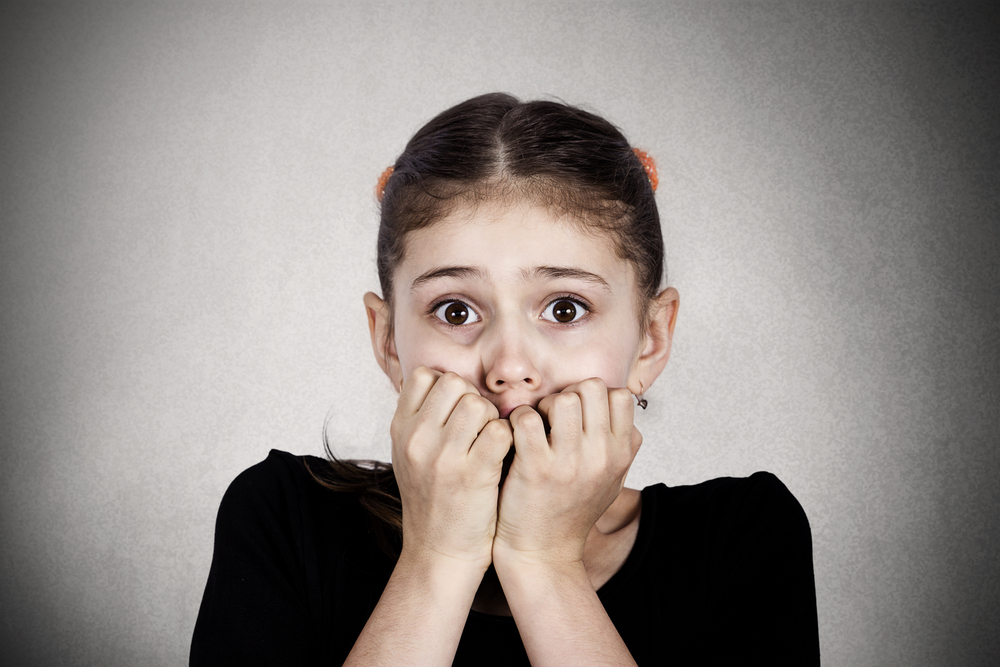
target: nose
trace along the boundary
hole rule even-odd
[[[541,384],[541,376],[532,358],[532,346],[523,333],[511,328],[505,328],[492,332],[491,340],[485,342],[483,353],[483,362],[486,373],[486,388],[492,392],[497,393],[509,392],[519,389],[529,391],[537,390]]]

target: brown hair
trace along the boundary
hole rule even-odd
[[[377,268],[383,297],[392,312],[394,270],[404,258],[407,234],[431,225],[462,207],[474,207],[487,202],[528,200],[575,219],[587,233],[606,234],[613,240],[619,258],[630,263],[635,273],[643,330],[649,315],[649,307],[664,278],[664,249],[657,207],[645,168],[622,133],[607,120],[576,107],[550,101],[521,102],[510,95],[495,93],[475,97],[446,110],[424,125],[409,141],[382,187],[381,214],[377,245]],[[325,440],[331,470],[315,477],[329,489],[357,493],[370,516],[373,535],[386,552],[397,554],[401,536],[401,506],[390,464],[337,460]]]

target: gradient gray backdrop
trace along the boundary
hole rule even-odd
[[[0,662],[6,665],[183,665],[210,561],[215,511],[229,480],[275,448],[319,455],[324,420],[341,456],[385,456],[393,395],[370,356],[361,295],[375,286],[375,181],[420,123],[454,102],[493,89],[584,104],[610,118],[657,158],[671,279],[682,299],[673,357],[638,420],[646,441],[630,476],[630,485],[679,484],[766,469],[778,474],[803,503],[813,529],[822,649],[826,665],[994,666],[1000,663],[1000,327],[998,11],[944,4],[554,2],[520,1],[494,3],[168,2],[5,3],[0,13],[0,92],[2,344],[0,408]]]

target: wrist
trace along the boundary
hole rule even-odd
[[[474,563],[436,554],[403,549],[393,571],[390,582],[390,588],[394,584],[401,586],[415,599],[423,600],[420,606],[428,610],[462,609],[462,619],[471,607],[476,592],[483,578],[486,568]]]
[[[404,570],[420,577],[434,580],[441,579],[459,581],[473,581],[478,585],[492,561],[490,556],[470,556],[448,554],[424,545],[408,545],[404,543],[395,568]]]
[[[534,568],[538,567],[558,569],[572,569],[577,563],[582,565],[583,561],[584,542],[578,544],[574,541],[557,547],[551,546],[540,549],[531,544],[531,548],[519,548],[504,540],[498,539],[494,541],[492,552],[492,563],[497,568]]]
[[[572,580],[589,581],[582,554],[574,551],[558,552],[527,552],[501,548],[494,550],[493,564],[501,583],[505,590],[509,587],[523,584],[529,588],[543,581],[564,582]]]

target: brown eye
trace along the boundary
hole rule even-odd
[[[468,318],[469,312],[467,307],[463,304],[459,302],[455,302],[447,305],[445,309],[445,320],[449,323],[455,325],[464,324]]]
[[[451,301],[443,304],[434,310],[434,314],[438,319],[451,325],[457,326],[480,321],[479,315],[466,304],[460,301]]]
[[[558,299],[550,304],[543,313],[542,318],[554,322],[567,324],[576,321],[586,313],[586,309],[580,304],[572,300],[566,299]]]

